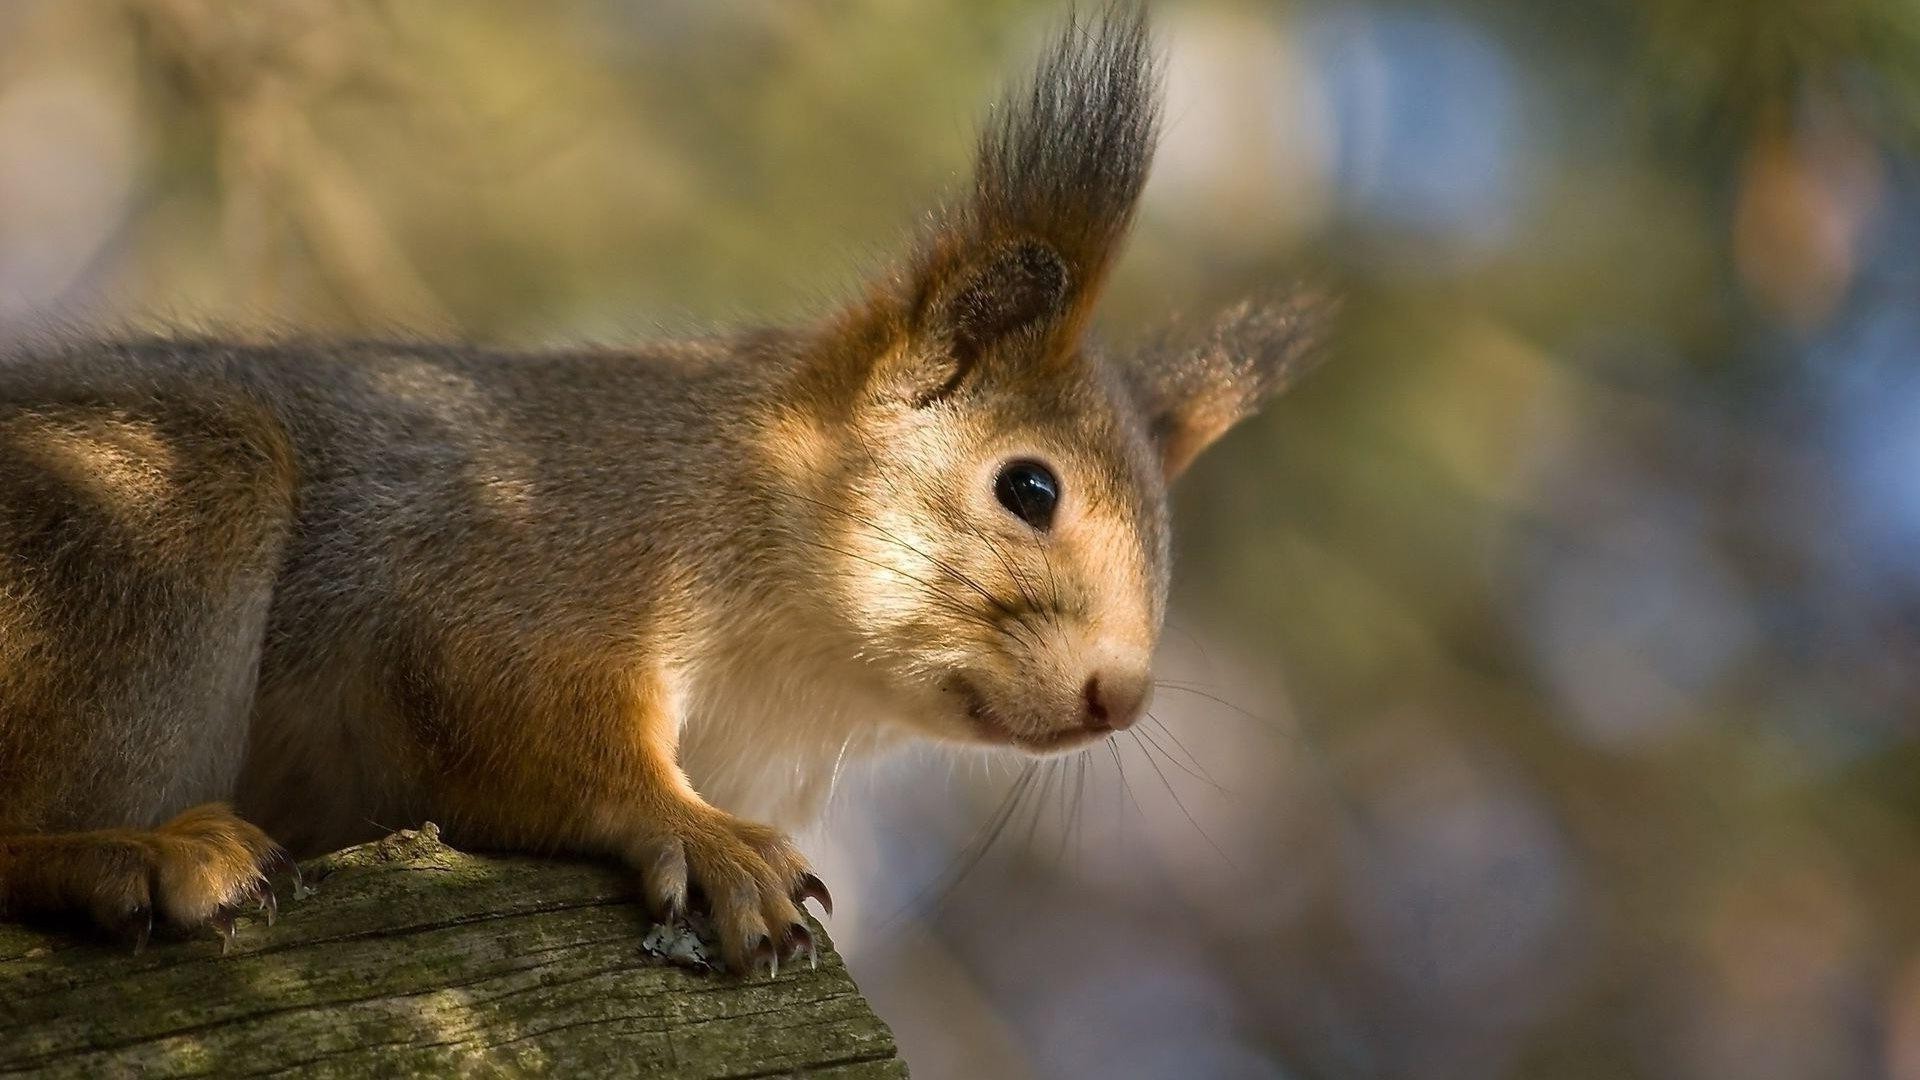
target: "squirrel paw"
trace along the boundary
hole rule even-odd
[[[293,870],[293,864],[270,838],[220,803],[194,807],[153,830],[118,830],[16,837],[2,840],[8,865],[3,906],[22,913],[71,911],[88,915],[101,928],[141,952],[157,925],[180,934],[212,931],[222,942],[223,953],[232,946],[237,915],[258,913],[272,923],[279,905],[266,876],[273,870]]]
[[[776,976],[781,963],[815,955],[815,944],[800,903],[814,898],[830,916],[833,902],[824,885],[810,870],[788,838],[777,830],[740,819],[708,806],[690,808],[685,821],[641,843],[632,862],[641,874],[649,910],[658,921],[668,922],[685,914],[691,901],[704,908],[717,935],[725,967],[739,974],[754,974],[763,969]]]

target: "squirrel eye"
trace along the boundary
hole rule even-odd
[[[1043,465],[1030,461],[1016,461],[1003,466],[995,481],[995,494],[999,502],[1009,511],[1037,530],[1044,531],[1049,528],[1059,499],[1059,482],[1052,472]]]

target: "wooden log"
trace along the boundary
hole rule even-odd
[[[0,1076],[88,1077],[493,1075],[886,1078],[906,1076],[891,1035],[861,996],[818,925],[819,967],[787,964],[776,978],[743,979],[670,965],[623,875],[605,866],[518,857],[485,857],[454,851],[430,825],[314,860],[302,869],[314,892],[295,901],[284,884],[279,922],[244,917],[228,952],[219,940],[156,942],[139,954],[72,933],[0,922]]]

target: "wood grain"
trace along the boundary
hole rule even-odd
[[[669,966],[641,946],[649,926],[621,875],[603,866],[515,857],[482,857],[448,849],[431,825],[316,860],[303,868],[316,892],[296,902],[286,896],[277,925],[244,918],[228,954],[217,940],[156,943],[139,955],[65,931],[0,923],[0,1076],[86,1077],[495,1075],[888,1078],[907,1075],[889,1032],[865,1002],[829,944],[815,969],[792,964],[776,978],[741,979]]]

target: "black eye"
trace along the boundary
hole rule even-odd
[[[1003,506],[1035,529],[1044,531],[1049,528],[1059,499],[1059,482],[1053,473],[1043,465],[1030,461],[1016,461],[1003,466],[995,481],[995,495]]]

